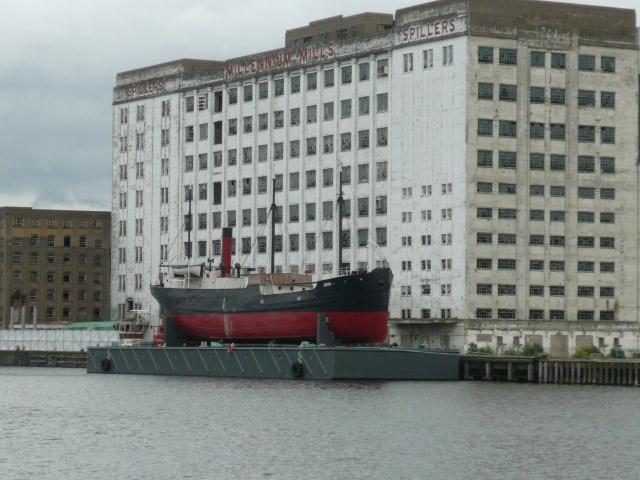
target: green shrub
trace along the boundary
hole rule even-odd
[[[517,356],[521,355],[521,353],[515,349],[511,347],[504,350],[504,355],[507,356]]]
[[[609,357],[614,358],[619,358],[621,359],[626,357],[624,350],[620,347],[612,347],[609,353]]]
[[[632,354],[632,358],[635,359],[640,359],[640,352],[636,352]]]
[[[574,353],[574,358],[581,359],[585,359],[589,358],[594,354],[599,354],[601,353],[599,349],[593,345],[592,345],[585,347],[577,348],[575,354]]]
[[[486,345],[488,346],[479,347],[477,351],[478,353],[487,354],[493,354],[495,353],[494,349],[490,346]]]
[[[467,352],[472,353],[476,353],[478,350],[478,345],[473,342],[471,342],[467,347]]]
[[[544,353],[543,347],[540,344],[536,343],[529,343],[524,346],[524,347],[522,351],[522,355],[525,356],[537,356],[543,353]]]

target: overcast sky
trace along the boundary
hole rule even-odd
[[[352,14],[364,11],[393,12],[399,8],[417,4],[420,0],[246,0],[229,1],[121,0],[100,1],[78,0],[3,0],[0,6],[0,205],[20,205],[41,208],[88,208],[109,209],[111,204],[111,108],[112,90],[117,72],[179,58],[224,59],[258,52],[283,46],[285,29],[306,25],[311,20],[339,14]],[[638,0],[591,0],[581,3],[636,8]]]

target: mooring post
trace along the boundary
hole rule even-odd
[[[492,380],[491,375],[491,365],[489,361],[487,360],[485,364],[485,380],[489,380],[488,381]]]
[[[530,361],[527,367],[527,380],[528,382],[532,382],[533,380],[533,361]]]
[[[508,381],[512,381],[513,379],[513,362],[509,361],[507,365],[507,379]]]
[[[464,378],[465,380],[469,380],[471,378],[470,371],[470,365],[468,360],[464,360]]]

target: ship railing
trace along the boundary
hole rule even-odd
[[[263,285],[267,294],[273,294],[275,290],[273,284],[271,275],[266,275],[265,278]]]
[[[351,269],[348,267],[343,267],[338,269],[338,276],[347,276],[351,274]]]

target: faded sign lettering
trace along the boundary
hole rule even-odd
[[[239,76],[251,75],[276,69],[280,69],[298,65],[304,65],[309,63],[325,61],[336,57],[337,52],[335,45],[330,43],[325,45],[317,45],[301,48],[297,50],[281,50],[264,55],[226,64],[225,69],[225,73],[228,79],[232,79]]]
[[[156,79],[146,82],[139,83],[131,86],[127,87],[127,94],[128,98],[132,98],[141,96],[154,94],[163,92],[165,89],[165,83],[164,79]]]
[[[408,43],[441,37],[459,33],[466,30],[466,17],[451,17],[419,25],[408,26],[400,31],[396,36],[396,43],[401,44]]]

